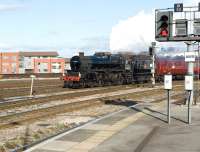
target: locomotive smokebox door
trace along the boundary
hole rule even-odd
[[[164,78],[164,89],[169,90],[173,89],[172,88],[172,75],[165,75]]]

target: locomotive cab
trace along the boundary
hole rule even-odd
[[[132,64],[133,68],[132,66],[133,75],[135,80],[135,82],[139,83],[137,82],[147,82],[151,80],[151,66],[150,66],[152,62],[151,57],[147,55],[136,55],[138,56],[134,56],[133,59],[133,66]]]

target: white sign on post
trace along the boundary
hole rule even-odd
[[[193,89],[193,76],[185,76],[185,90],[190,91],[194,90]]]
[[[173,89],[172,88],[172,75],[165,75],[164,78],[164,89],[169,90]]]
[[[196,53],[194,52],[185,52],[185,62],[195,62]]]

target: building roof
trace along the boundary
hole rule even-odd
[[[21,56],[30,57],[43,56],[47,56],[50,57],[48,56],[52,57],[56,57],[60,55],[56,52],[54,51],[51,52],[19,52],[20,57]]]

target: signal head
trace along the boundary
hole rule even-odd
[[[173,16],[173,12],[171,11],[159,11],[161,12],[157,12],[156,17],[156,40],[163,40],[163,38],[169,38],[172,34],[172,28]]]

